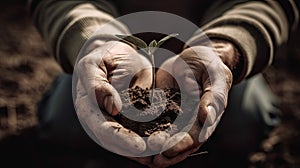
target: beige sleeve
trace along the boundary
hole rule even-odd
[[[242,66],[235,75],[236,75],[234,80],[237,82],[247,77],[249,77],[264,70],[267,66],[271,64],[273,59],[274,53],[278,46],[287,41],[289,35],[290,29],[294,28],[298,24],[299,14],[296,6],[293,0],[289,1],[291,7],[288,10],[293,13],[292,21],[288,21],[292,18],[287,18],[286,11],[276,0],[270,0],[266,1],[252,1],[239,4],[230,9],[221,16],[204,25],[201,29],[209,38],[219,38],[231,41],[236,45],[241,55],[241,61]],[[202,35],[199,30],[189,41],[187,45],[195,45],[199,43],[199,40]]]
[[[66,72],[72,72],[75,61],[80,50],[84,43],[88,39],[103,25],[114,20],[114,8],[110,4],[103,0],[93,1],[74,1],[52,0],[33,0],[31,10],[31,14],[36,26],[40,32],[44,40]],[[128,34],[127,28],[119,22],[114,22],[110,30],[101,33],[114,34],[112,33]]]

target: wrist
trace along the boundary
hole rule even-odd
[[[240,60],[240,56],[239,52],[235,46],[230,42],[226,40],[220,39],[211,39],[211,44],[213,48],[214,48],[218,55],[226,66],[228,66],[229,69],[233,70],[238,64]]]
[[[214,38],[212,39],[211,40],[210,38],[212,47],[214,48],[216,52],[223,62],[231,71],[233,75],[234,80],[234,83],[238,83],[240,81],[239,77],[241,72],[242,72],[243,62],[243,58],[242,58],[240,53],[236,46],[231,42],[224,39]]]

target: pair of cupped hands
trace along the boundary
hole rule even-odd
[[[185,132],[181,132],[172,136],[158,136],[151,139],[152,145],[164,147],[169,146],[167,149],[161,149],[155,155],[147,156],[142,155],[147,149],[147,143],[144,139],[134,132],[124,127],[114,120],[113,116],[118,115],[122,109],[122,102],[118,91],[131,87],[139,86],[143,88],[152,88],[152,66],[149,60],[144,56],[137,52],[135,48],[121,41],[114,40],[110,41],[94,40],[87,48],[86,54],[77,63],[74,70],[78,77],[76,85],[76,99],[75,104],[80,121],[84,123],[92,135],[102,147],[141,163],[150,167],[167,167],[178,163],[185,159],[191,154],[197,151],[200,147],[210,136],[215,129],[223,113],[227,103],[228,93],[232,84],[232,73],[225,60],[226,57],[234,57],[234,46],[229,42],[221,40],[213,40],[210,46],[203,46],[197,45],[184,49],[181,53],[166,60],[159,68],[155,76],[156,88],[177,88],[180,84],[180,89],[191,96],[198,96],[199,99],[196,118],[190,125],[191,129]],[[105,111],[100,115],[99,107]],[[161,134],[161,132],[156,132],[152,134]]]

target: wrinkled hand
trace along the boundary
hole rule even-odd
[[[215,129],[224,111],[227,104],[228,92],[232,84],[232,74],[229,68],[223,62],[220,58],[229,56],[233,57],[234,52],[232,51],[233,47],[228,44],[221,45],[223,44],[214,45],[215,48],[203,46],[195,46],[185,49],[181,54],[170,59],[163,63],[160,70],[157,73],[156,78],[157,86],[161,88],[171,87],[175,88],[180,86],[182,91],[189,95],[189,99],[193,98],[193,96],[200,96],[200,100],[197,114],[197,120],[193,123],[191,128],[188,133],[182,132],[174,135],[168,140],[167,140],[165,145],[173,146],[162,153],[154,157],[153,165],[156,167],[166,167],[177,163],[185,159],[192,153],[198,150],[203,143],[209,138]],[[183,138],[179,142],[175,139],[179,137]]]
[[[86,130],[101,146],[121,155],[130,156],[134,156],[144,152],[146,149],[146,144],[140,136],[132,131],[125,128],[114,120],[112,116],[118,115],[122,107],[122,103],[118,91],[131,87],[139,86],[143,88],[150,88],[152,83],[152,77],[151,64],[145,57],[138,54],[134,48],[122,42],[116,41],[103,42],[101,41],[95,41],[88,47],[90,52],[77,62],[74,72],[78,79],[76,82],[75,104],[77,113],[80,120],[85,127]],[[144,162],[141,158],[140,162]],[[99,108],[105,110],[99,110]]]

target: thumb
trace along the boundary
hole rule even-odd
[[[100,108],[104,108],[108,113],[114,116],[118,114],[121,111],[122,107],[122,102],[120,97],[118,93],[113,86],[108,83],[102,83],[102,84],[95,88],[95,93],[97,102],[100,107]]]
[[[199,137],[199,142],[203,142],[207,140],[211,135],[214,131],[220,120],[224,112],[226,105],[226,98],[224,98],[225,95],[215,93],[211,91],[206,91],[201,98],[198,111],[198,120],[202,127]]]
[[[231,86],[232,76],[228,69],[222,64],[212,64],[207,67],[212,71],[208,72],[209,76],[203,83],[203,93],[200,100],[198,115],[198,119],[202,126],[202,130],[199,136],[199,141],[202,142],[208,139],[214,131],[220,120],[224,112],[227,105],[228,97],[228,93]],[[217,67],[225,67],[224,70],[217,69]],[[215,67],[210,67],[214,65]]]
[[[94,52],[96,53],[91,53],[80,60],[76,66],[74,77],[75,75],[81,81],[84,90],[85,90],[92,102],[94,102],[98,104],[100,108],[105,109],[108,113],[112,115],[117,115],[121,111],[122,105],[121,99],[117,91],[109,82],[107,78],[107,70],[104,61],[100,58],[106,54],[102,53]],[[100,62],[100,64],[96,63]]]
[[[179,88],[179,87],[176,81],[175,76],[176,75],[173,70],[173,67],[177,65],[175,65],[176,58],[177,60],[178,56],[173,56],[167,60],[161,65],[156,73],[156,86],[159,88]]]

